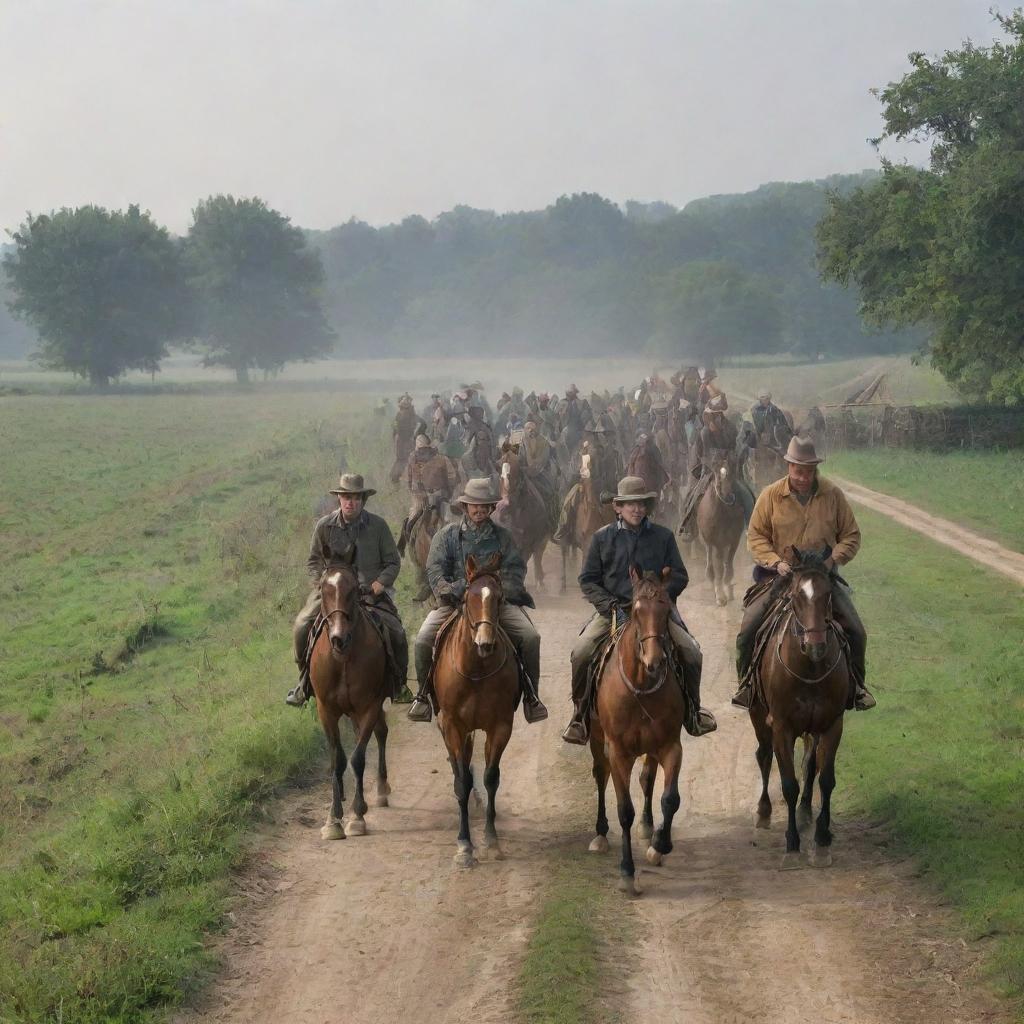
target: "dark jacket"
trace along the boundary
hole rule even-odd
[[[461,522],[448,524],[436,533],[432,540],[425,569],[428,581],[435,596],[440,599],[450,596],[459,601],[466,590],[466,560],[471,555],[480,563],[486,563],[493,554],[498,553],[502,556],[500,572],[505,600],[514,605],[535,606],[525,587],[526,565],[508,530],[488,520],[477,529],[464,517]]]
[[[356,564],[360,584],[367,585],[377,580],[386,588],[392,587],[398,575],[401,562],[390,528],[383,518],[363,510],[353,524],[344,524],[339,509],[319,520],[314,529],[307,566],[308,573],[314,581],[319,579],[327,565],[340,561],[353,543],[356,547]]]
[[[641,571],[660,572],[667,567],[673,570],[668,582],[668,593],[673,603],[688,584],[688,576],[672,530],[645,518],[638,532],[631,531],[620,521],[603,527],[594,534],[579,579],[583,596],[601,612],[608,614],[617,606],[630,606],[633,590],[629,572],[630,565],[637,565]]]

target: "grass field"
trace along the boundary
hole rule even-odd
[[[878,709],[855,718],[840,750],[838,795],[845,812],[883,822],[898,852],[916,856],[927,879],[939,886],[962,915],[972,938],[991,943],[990,972],[997,987],[1019,1001],[1024,995],[1024,830],[1021,826],[1021,795],[1024,791],[1024,606],[1018,586],[875,514],[858,511],[866,542],[849,572],[856,586],[855,599],[869,631],[869,684],[878,697]]]
[[[829,454],[827,470],[869,487],[911,502],[928,511],[965,525],[1017,551],[1024,551],[1024,451],[994,452],[957,452],[942,454],[895,449],[875,450],[840,450]]]
[[[246,826],[276,788],[320,761],[320,742],[308,719],[280,704],[294,671],[289,654],[290,621],[304,596],[303,568],[316,500],[336,478],[340,457],[358,470],[386,464],[388,424],[368,413],[365,399],[345,413],[336,395],[276,389],[255,395],[20,398],[0,404],[0,432],[6,457],[0,511],[5,587],[0,590],[0,648],[5,684],[0,693],[0,871],[0,1021],[136,1021],[198,982],[204,968],[203,933],[219,920],[229,871],[244,855]]]

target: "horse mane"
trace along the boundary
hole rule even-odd
[[[806,551],[793,547],[792,552],[792,559],[791,564],[794,571],[809,572],[829,573],[829,569],[825,564],[832,554],[831,546],[826,545],[819,551]]]

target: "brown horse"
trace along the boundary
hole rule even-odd
[[[544,585],[543,555],[554,530],[548,505],[540,491],[527,477],[521,456],[516,449],[507,444],[503,447],[499,465],[502,501],[495,514],[496,521],[510,530],[516,544],[527,564],[532,559],[534,573],[540,587]]]
[[[466,561],[467,587],[459,617],[442,636],[436,656],[433,683],[438,709],[438,724],[449,755],[460,812],[460,826],[455,864],[466,868],[476,864],[469,826],[469,799],[473,789],[472,760],[475,730],[483,731],[486,735],[484,785],[488,796],[483,846],[498,860],[502,855],[495,827],[495,801],[500,779],[500,760],[510,738],[520,690],[518,664],[511,641],[498,625],[503,596],[499,555],[494,555],[481,567],[471,555]]]
[[[831,865],[830,798],[835,785],[835,761],[843,730],[844,713],[850,690],[850,676],[846,653],[831,614],[832,579],[824,564],[832,552],[827,546],[821,553],[809,553],[793,549],[791,578],[778,582],[787,610],[761,656],[760,669],[766,705],[756,700],[749,713],[758,741],[756,757],[764,784],[757,809],[757,827],[769,828],[772,807],[767,788],[774,754],[778,761],[788,813],[784,867],[799,867],[800,838],[797,812],[805,825],[810,822],[814,778],[818,776],[822,803],[815,830],[815,850],[811,862],[817,866]],[[804,789],[802,799],[794,761],[794,748],[797,737],[810,736],[813,745],[806,759]]]
[[[668,623],[673,606],[666,585],[672,570],[664,569],[661,575],[629,569],[633,587],[632,612],[601,672],[590,741],[598,799],[596,835],[589,848],[593,852],[608,851],[605,791],[609,772],[615,788],[622,839],[620,889],[637,894],[631,837],[635,813],[630,791],[631,776],[636,759],[647,755],[641,778],[645,801],[644,824],[652,826],[651,799],[658,764],[663,770],[662,823],[653,833],[646,857],[655,866],[672,850],[671,831],[673,818],[680,805],[678,781],[682,757],[680,737],[685,711],[684,696],[673,675],[667,652],[669,644]]]
[[[574,487],[577,491],[571,510],[567,510],[563,502],[563,515],[571,515],[571,522],[560,524],[558,533],[563,533],[569,538],[568,542],[560,544],[562,559],[562,569],[560,585],[560,592],[564,594],[567,590],[568,563],[573,547],[585,554],[589,548],[591,540],[598,529],[615,521],[615,513],[611,504],[602,504],[592,469],[592,456],[588,451],[581,456],[580,479]]]
[[[723,606],[734,599],[734,557],[743,532],[744,522],[743,507],[735,491],[737,479],[734,457],[730,453],[715,451],[711,459],[711,480],[699,502],[695,515],[698,535],[706,551],[706,573],[714,588],[717,605]]]
[[[316,639],[311,656],[310,677],[316,698],[317,712],[330,748],[333,797],[330,811],[321,832],[323,839],[337,839],[366,834],[365,813],[367,809],[363,788],[366,748],[372,733],[376,736],[378,747],[377,807],[387,807],[390,790],[387,777],[386,748],[388,728],[383,710],[384,698],[389,695],[385,674],[386,658],[383,642],[360,602],[358,579],[351,560],[347,563],[328,566],[319,582],[325,624]],[[341,744],[339,721],[343,714],[353,723],[356,740],[351,762],[356,788],[350,821],[343,823],[345,753]]]

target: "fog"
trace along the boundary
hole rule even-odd
[[[997,33],[986,4],[961,0],[840,0],[836,2],[556,2],[383,4],[332,0],[189,0],[125,3],[84,0],[33,4],[8,1],[0,6],[0,147],[0,227],[14,228],[27,212],[92,202],[117,207],[136,201],[176,232],[185,231],[194,200],[213,193],[257,194],[307,228],[328,227],[354,216],[382,224],[415,212],[430,217],[459,203],[499,210],[541,208],[563,193],[590,189],[615,201],[660,199],[679,205],[701,195],[748,190],[767,180],[804,180],[873,166],[877,158],[866,140],[880,131],[879,104],[868,91],[904,74],[909,50],[942,51],[971,36],[984,44]],[[906,146],[890,152],[922,160],[920,149]]]

